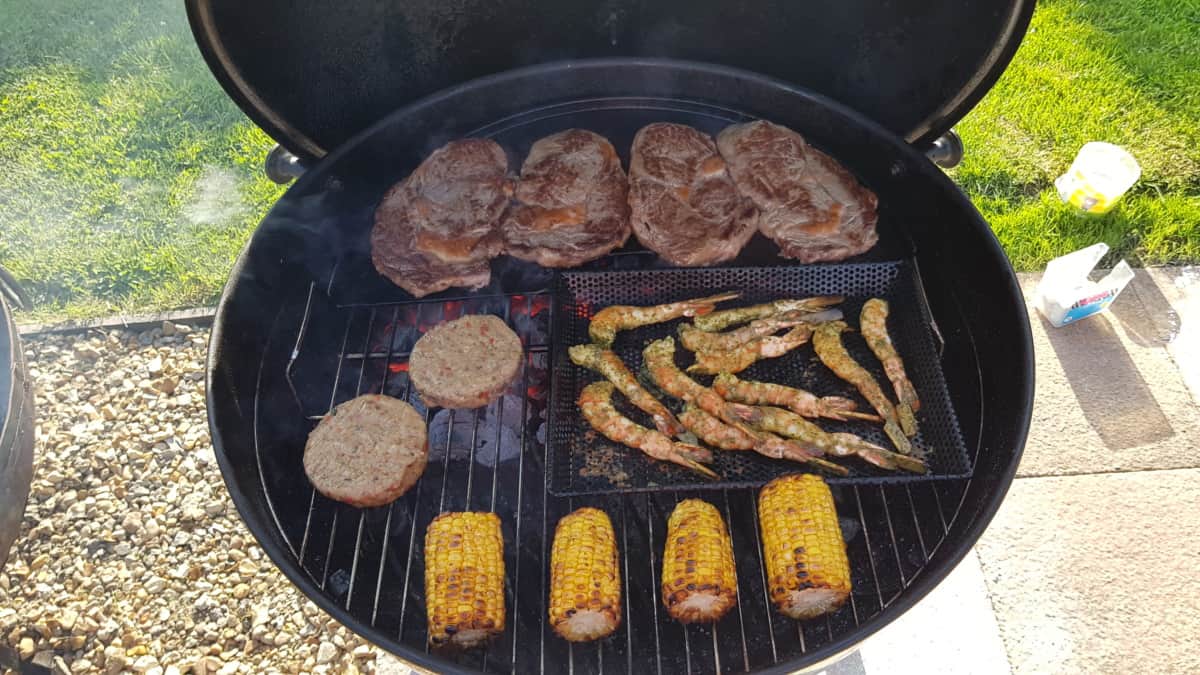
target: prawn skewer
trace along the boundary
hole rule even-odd
[[[819,453],[808,450],[778,437],[754,429],[743,420],[742,415],[754,413],[751,407],[727,402],[711,389],[698,384],[676,366],[674,362],[675,344],[674,338],[668,337],[651,343],[643,349],[643,360],[652,381],[667,394],[693,404],[728,425],[734,427],[753,439],[755,451],[770,457],[792,459],[796,461],[808,461],[816,458]]]
[[[635,448],[656,459],[672,462],[712,479],[718,479],[719,475],[699,462],[712,460],[711,453],[702,447],[675,442],[660,432],[643,427],[625,417],[613,406],[611,398],[615,386],[609,381],[598,381],[586,386],[579,395],[578,404],[584,417],[594,429],[610,440]]]
[[[679,326],[679,339],[684,348],[693,352],[719,352],[735,349],[753,340],[771,335],[783,329],[806,323],[813,323],[841,319],[843,315],[840,310],[828,310],[821,312],[809,313],[798,310],[793,310],[753,321],[739,329],[721,333],[711,332],[702,330],[689,323],[684,323]]]
[[[778,452],[762,452],[756,448],[757,442],[755,438],[739,429],[724,423],[714,416],[689,402],[680,416],[681,422],[703,442],[723,450],[735,451],[752,450],[773,458],[786,459],[808,463],[834,474],[847,475],[848,471],[844,467],[813,456],[810,452],[788,441],[783,441],[776,445]]]
[[[741,294],[737,292],[730,292],[708,297],[651,306],[632,306],[616,305],[607,307],[597,312],[593,317],[589,325],[589,335],[595,343],[605,347],[610,346],[615,339],[617,332],[667,321],[681,317],[697,317],[713,312],[717,303],[738,298]]]
[[[586,344],[569,347],[568,354],[573,363],[601,374],[609,381],[635,406],[651,416],[658,431],[669,437],[677,437],[685,432],[685,428],[670,410],[641,385],[634,374],[628,369],[617,354],[596,344]]]
[[[911,445],[899,425],[896,410],[871,374],[855,361],[845,348],[841,341],[841,333],[851,329],[843,320],[823,324],[816,329],[813,338],[814,350],[821,361],[840,378],[855,386],[877,411],[884,420],[884,431],[899,451],[904,454],[911,454]]]
[[[800,299],[783,299],[761,304],[712,312],[695,318],[694,325],[701,330],[715,332],[733,326],[791,311],[818,312],[843,301],[842,296],[820,296]]]
[[[914,413],[920,409],[920,402],[914,387],[908,378],[903,363],[894,346],[887,330],[887,320],[890,306],[883,299],[873,298],[864,303],[860,316],[860,327],[861,333],[871,350],[882,364],[886,374],[893,385],[898,403],[896,407],[900,426],[907,437],[912,437],[918,432]]]
[[[819,397],[805,390],[778,384],[743,380],[730,373],[720,373],[714,381],[712,386],[716,393],[728,401],[752,405],[765,405],[785,407],[797,414],[813,418],[825,418],[843,421],[854,419],[881,423],[881,418],[869,413],[857,412],[855,402],[849,399],[835,396]]]
[[[894,470],[898,468],[915,473],[927,473],[927,467],[922,461],[909,456],[893,452],[869,442],[853,434],[827,432],[805,418],[790,411],[779,408],[760,407],[754,423],[757,428],[799,441],[806,446],[818,449],[828,455],[843,457],[854,455],[880,468]]]

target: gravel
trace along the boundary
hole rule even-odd
[[[239,519],[223,484],[208,434],[203,377],[208,330],[167,323],[149,330],[26,337],[26,356],[35,386],[38,421],[34,479],[21,533],[0,576],[0,671],[32,663],[56,673],[232,674],[237,673],[410,673],[408,666],[374,648],[305,599],[269,561]]]

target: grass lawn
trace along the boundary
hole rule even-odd
[[[193,43],[181,0],[99,3],[80,0],[46,0],[42,2],[0,2],[0,252],[0,263],[13,272],[39,304],[30,318],[94,316],[107,313],[193,306],[215,302],[233,261],[257,222],[283,190],[264,177],[259,166],[272,141],[249,121],[216,84]]]
[[[184,307],[215,302],[233,259],[262,215],[283,191],[264,177],[259,166],[272,141],[246,120],[215,82],[194,47],[180,0],[146,0],[116,3],[46,0],[0,4],[0,262],[21,280],[39,304],[24,320]],[[1200,3],[1171,0],[1047,0],[1040,4],[1025,43],[996,87],[959,127],[968,148],[965,162],[952,173],[992,224],[1018,269],[1036,269],[1052,257],[1097,241],[1106,241],[1119,254],[1141,263],[1200,262]],[[1103,217],[1079,216],[1059,201],[1051,185],[1084,142],[1101,139],[1126,146],[1143,166],[1143,179],[1114,211]]]

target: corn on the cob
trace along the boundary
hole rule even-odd
[[[769,595],[780,612],[794,619],[812,618],[837,609],[847,600],[851,589],[849,564],[832,495],[825,482],[814,474],[783,476],[772,481],[761,489],[758,505]]]
[[[500,519],[493,513],[460,512],[441,514],[430,523],[425,536],[425,588],[429,643],[433,646],[450,645],[467,648],[480,644],[505,630],[505,616],[503,540]]]
[[[672,617],[684,623],[710,622],[718,620],[736,604],[737,580],[730,537],[719,511],[709,503],[694,498],[679,502],[669,519],[663,562],[662,591],[663,601]]]
[[[621,618],[621,584],[615,535],[609,517],[598,509],[586,507],[577,510],[561,519],[556,527],[551,556],[551,581],[549,615],[551,626],[558,635],[570,641],[589,641],[608,636],[619,626]]]

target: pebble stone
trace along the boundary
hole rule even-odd
[[[204,367],[209,331],[168,322],[143,332],[115,330],[25,337],[23,341],[35,392],[37,417],[34,478],[21,532],[0,575],[0,673],[29,662],[57,673],[88,674],[134,672],[154,675],[325,672],[376,672],[376,662],[396,663],[311,604],[267,559],[233,509],[211,447],[204,401]]]

